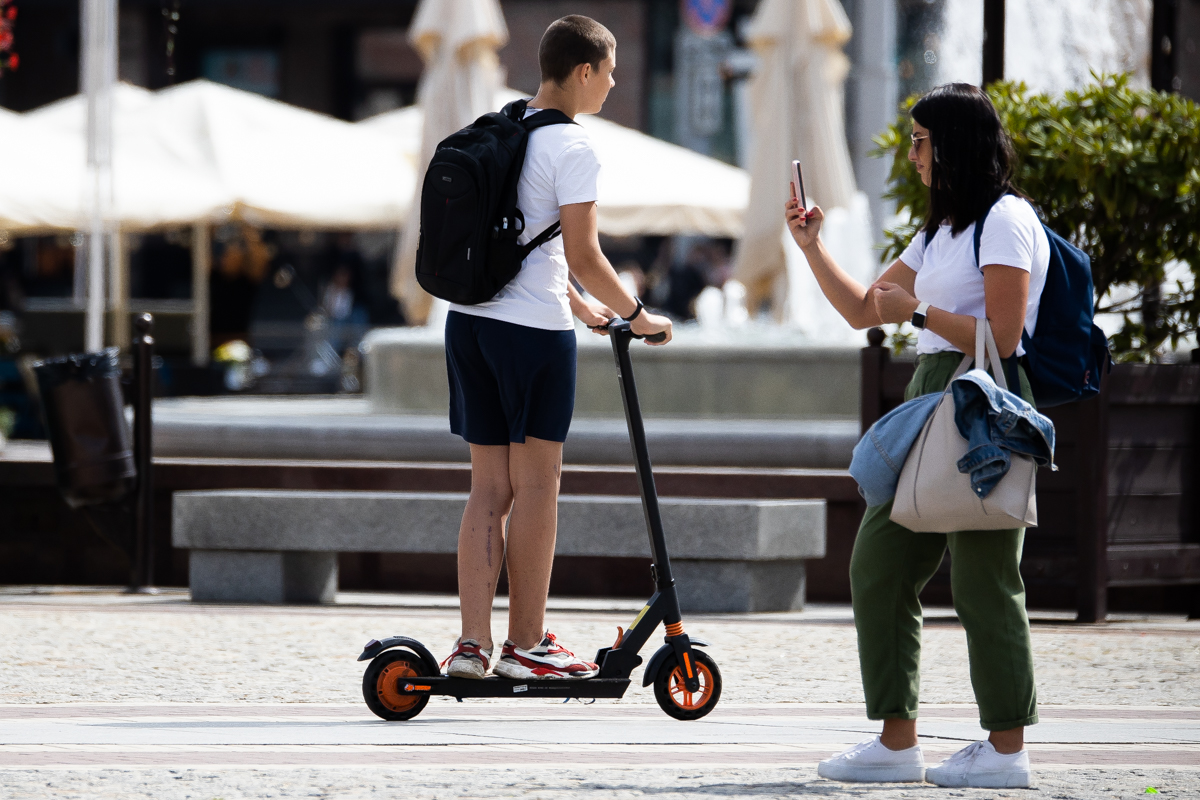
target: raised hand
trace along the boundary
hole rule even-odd
[[[802,249],[810,246],[817,241],[824,216],[823,212],[818,205],[807,211],[801,208],[794,194],[785,205],[786,222],[793,238]]]

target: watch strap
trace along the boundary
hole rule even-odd
[[[644,308],[644,304],[640,298],[636,297],[635,298],[637,305],[634,311],[630,316],[623,318],[629,323],[639,316]]]
[[[930,302],[920,302],[917,308],[914,312],[912,316],[911,322],[913,326],[919,329],[924,329],[926,322],[928,309],[930,308]]]

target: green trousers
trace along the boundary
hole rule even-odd
[[[1001,731],[1034,724],[1038,721],[1029,623],[1025,607],[1025,591],[1019,568],[1025,530],[967,531],[944,534],[914,532],[890,520],[892,502],[867,508],[853,550],[850,569],[854,615],[868,718],[873,719],[916,719],[918,715],[922,610],[918,594],[940,566],[948,546],[951,556],[951,587],[957,616],[966,631],[971,680],[983,729]],[[945,389],[962,356],[957,352],[921,356],[915,374],[906,391],[906,399]],[[1032,399],[1023,369],[1020,373],[1022,396]]]

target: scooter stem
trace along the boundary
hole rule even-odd
[[[675,586],[667,551],[654,480],[629,352],[630,343],[635,338],[644,338],[632,332],[629,321],[617,319],[610,323],[608,327],[622,390],[622,399],[629,430],[635,465],[649,536],[657,590],[661,592]]]

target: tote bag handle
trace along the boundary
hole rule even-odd
[[[995,382],[1002,390],[1009,391],[1007,380],[1004,374],[1003,366],[989,321],[985,318],[977,318],[975,328],[975,349],[974,358],[966,354],[952,377],[952,380],[962,376],[971,366],[973,361],[975,366],[981,369],[986,369],[989,360],[995,374]]]

